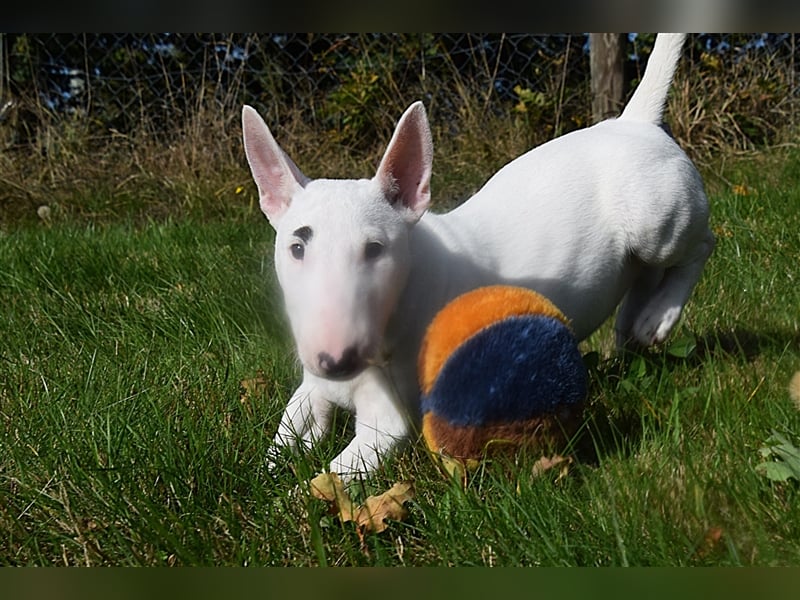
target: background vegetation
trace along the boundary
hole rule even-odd
[[[554,472],[534,478],[535,455],[484,464],[463,487],[445,477],[417,444],[353,492],[358,500],[408,478],[417,490],[407,519],[364,539],[307,493],[306,482],[337,452],[350,421],[341,414],[336,437],[271,474],[263,462],[284,403],[299,379],[271,265],[272,232],[261,215],[240,145],[239,116],[242,101],[256,105],[297,163],[311,176],[370,176],[401,111],[414,99],[424,99],[435,131],[434,198],[438,211],[462,201],[500,166],[532,145],[589,123],[588,65],[584,36],[208,36],[132,38],[2,35],[0,129],[0,563],[8,565],[686,565],[797,564],[800,557],[800,493],[791,455],[800,445],[800,412],[787,387],[800,365],[798,261],[800,254],[800,154],[796,146],[797,87],[794,36],[693,36],[674,84],[668,115],[673,133],[702,169],[710,197],[718,246],[670,344],[641,357],[614,357],[608,325],[583,344],[592,384],[586,424],[574,447],[575,462],[565,478]],[[634,86],[654,38],[643,34],[631,41],[629,71]]]
[[[219,35],[0,34],[0,227],[19,220],[36,221],[39,206],[48,205],[50,218],[77,217],[94,222],[127,218],[156,220],[189,211],[203,218],[223,215],[252,205],[253,188],[244,165],[239,120],[242,103],[250,103],[260,111],[284,147],[311,176],[334,174],[370,175],[400,114],[414,100],[422,98],[430,115],[436,143],[434,197],[441,208],[468,197],[501,165],[534,145],[590,123],[588,42],[586,35],[460,34]],[[795,142],[798,105],[794,34],[705,34],[691,36],[674,89],[669,115],[674,135],[699,164],[710,167],[721,157]],[[653,44],[654,34],[632,36],[626,68],[632,86],[636,84]]]

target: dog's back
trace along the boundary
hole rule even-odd
[[[636,256],[651,247],[667,254],[672,250],[671,233],[695,227],[703,231],[709,215],[700,177],[688,157],[662,128],[648,123],[609,120],[587,129],[576,131],[534,149],[500,169],[472,199],[446,215],[425,215],[420,225],[434,227],[448,257],[445,279],[452,287],[448,297],[478,286],[502,282],[532,288],[552,299],[571,320],[575,333],[581,339],[589,335],[612,313],[635,277],[638,264]],[[433,269],[429,253],[421,253],[412,274]]]

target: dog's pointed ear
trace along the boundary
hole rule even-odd
[[[309,180],[283,151],[277,143],[263,120],[254,108],[245,104],[242,113],[242,126],[245,151],[252,175],[258,187],[261,208],[273,226],[276,226],[282,215],[288,207],[294,194],[305,186]]]
[[[385,197],[399,210],[404,210],[408,222],[416,222],[423,214],[430,204],[430,181],[432,168],[433,148],[431,133],[423,104],[418,101],[411,105],[402,116],[397,125],[376,173],[376,179],[384,192]]]

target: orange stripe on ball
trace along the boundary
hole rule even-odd
[[[419,357],[419,376],[422,393],[429,394],[443,365],[457,347],[476,333],[498,321],[509,317],[530,314],[536,314],[556,318],[569,327],[569,321],[554,304],[538,293],[520,287],[498,285],[480,288],[464,294],[456,298],[440,311],[429,326],[423,341]]]

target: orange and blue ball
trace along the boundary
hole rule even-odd
[[[587,392],[587,372],[568,320],[552,302],[536,292],[512,286],[490,286],[471,291],[453,300],[439,312],[426,331],[419,357],[423,438],[431,451],[461,460],[481,459],[494,448],[505,449],[525,446],[548,452],[562,448],[579,426]]]

